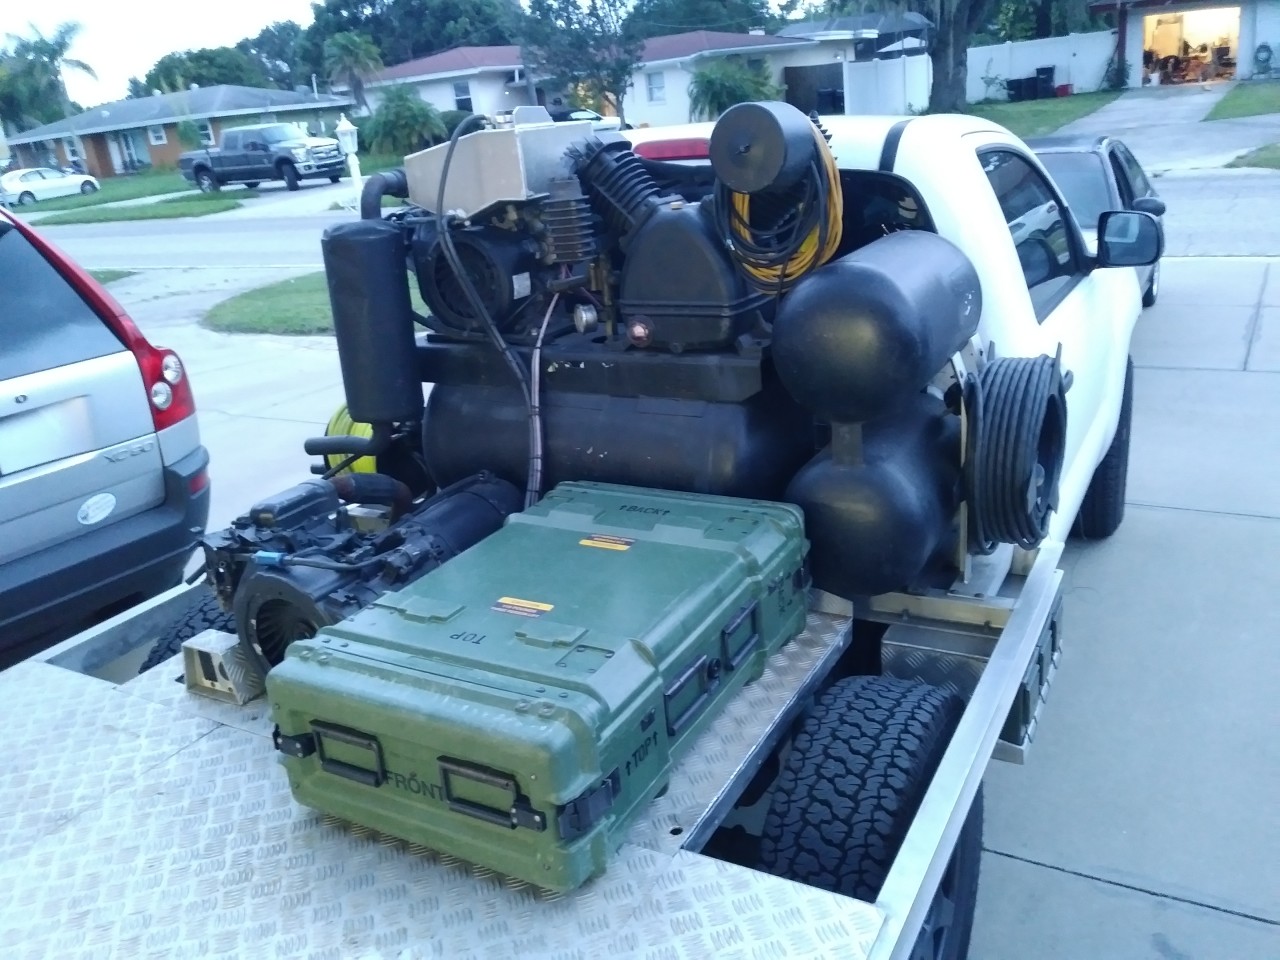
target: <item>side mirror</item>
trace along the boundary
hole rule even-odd
[[[1101,267],[1134,267],[1151,265],[1161,258],[1164,246],[1163,233],[1156,218],[1149,213],[1134,211],[1110,211],[1102,214],[1099,220],[1096,263]]]
[[[1162,217],[1165,213],[1167,208],[1165,203],[1162,199],[1152,196],[1135,199],[1133,205],[1133,209],[1137,211],[1150,214],[1156,217]]]

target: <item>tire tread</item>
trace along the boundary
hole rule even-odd
[[[234,633],[236,629],[233,616],[223,611],[214,593],[206,587],[198,591],[187,610],[175,619],[169,630],[154,645],[140,668],[139,673],[145,672],[178,654],[185,641],[208,629]]]

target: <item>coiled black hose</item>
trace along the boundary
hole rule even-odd
[[[1065,384],[1057,357],[1041,356],[1033,358],[999,358],[987,364],[976,377],[970,375],[965,386],[965,403],[970,416],[966,446],[965,483],[968,504],[970,550],[987,555],[1003,542],[1029,549],[1036,547],[1047,535],[1050,518],[1058,505],[1060,480],[1065,453],[1067,418]]]

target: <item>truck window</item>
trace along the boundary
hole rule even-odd
[[[224,150],[230,151],[239,150],[241,147],[241,142],[242,134],[239,132],[229,131],[223,134],[222,141],[222,146]]]
[[[981,152],[980,159],[1002,209],[1016,248],[1037,317],[1042,321],[1075,283],[1081,273],[1058,198],[1044,176],[1025,158],[1013,151],[1000,149]]]

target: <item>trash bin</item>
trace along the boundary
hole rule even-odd
[[[1055,74],[1057,69],[1053,66],[1037,68],[1035,76],[1035,82],[1038,98],[1049,99],[1055,97]]]

